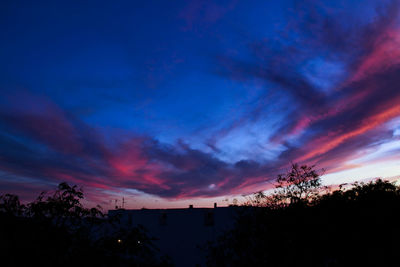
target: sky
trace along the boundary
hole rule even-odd
[[[291,163],[315,165],[318,170],[324,169],[323,181],[327,186],[377,177],[392,178],[400,175],[400,1],[375,0],[295,1],[234,1],[10,1],[0,2],[0,193],[15,193],[26,201],[32,201],[41,191],[52,190],[62,181],[81,186],[85,192],[87,205],[99,204],[107,209],[126,201],[125,208],[170,208],[196,206],[226,205],[246,194],[272,188],[277,174],[287,172]]]

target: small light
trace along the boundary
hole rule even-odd
[[[120,239],[117,240],[118,243],[122,243],[122,240]]]
[[[139,244],[141,244],[141,241],[139,240],[136,242]]]

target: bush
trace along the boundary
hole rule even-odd
[[[70,186],[66,183],[61,183],[53,194],[42,193],[35,201],[26,205],[22,205],[17,196],[7,194],[0,197],[0,214],[1,266],[171,266],[170,262],[165,258],[160,257],[158,252],[144,228],[134,227],[126,229],[119,225],[118,218],[108,219],[99,207],[88,209],[83,207],[80,202],[84,197],[83,191],[75,186]]]
[[[208,245],[208,266],[398,266],[398,254],[400,235],[396,229],[400,221],[398,217],[400,210],[400,188],[386,181],[378,180],[367,184],[357,183],[347,190],[339,190],[322,195],[316,195],[308,201],[292,202],[283,206],[265,205],[264,201],[269,201],[266,197],[258,196],[259,200],[255,205],[242,207],[242,211],[236,222],[234,229],[221,236],[217,242]]]

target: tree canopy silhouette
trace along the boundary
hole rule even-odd
[[[242,206],[234,228],[223,235],[215,242],[208,245],[208,266],[398,266],[398,254],[400,235],[395,226],[400,222],[398,215],[400,211],[400,188],[394,184],[380,179],[367,183],[354,183],[350,189],[341,188],[332,192],[318,195],[314,190],[320,186],[318,172],[314,172],[312,167],[301,167],[297,177],[297,166],[293,166],[287,175],[277,177],[285,183],[289,181],[296,182],[298,177],[305,181],[313,181],[304,188],[311,188],[311,191],[297,190],[295,182],[295,188],[282,190],[279,194],[286,194],[284,199],[301,199],[300,203],[295,201],[287,202],[283,205],[268,205],[269,197],[256,194],[253,200],[258,197],[257,201],[250,202],[251,206]],[[286,183],[290,186],[294,183]]]
[[[293,163],[287,173],[278,175],[276,180],[275,189],[272,194],[268,195],[262,192],[255,193],[253,196],[249,196],[246,205],[250,205],[254,206],[263,207],[278,208],[287,206],[292,203],[300,203],[305,204],[309,203],[317,197],[318,197],[324,187],[322,185],[321,180],[321,176],[324,170],[316,170],[314,166],[300,165]]]
[[[41,193],[36,200],[26,205],[20,203],[18,196],[8,194],[0,196],[0,252],[1,266],[171,266],[170,261],[162,256],[154,245],[153,240],[143,227],[136,227],[124,228],[119,222],[119,217],[107,218],[99,206],[94,208],[86,208],[80,203],[84,196],[83,191],[75,185],[71,186],[66,183],[61,183],[53,193]]]

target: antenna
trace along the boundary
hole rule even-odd
[[[122,208],[124,208],[124,204],[126,203],[123,197],[122,200]]]
[[[116,198],[115,201],[115,209],[118,209],[118,205],[117,204],[118,200]]]

